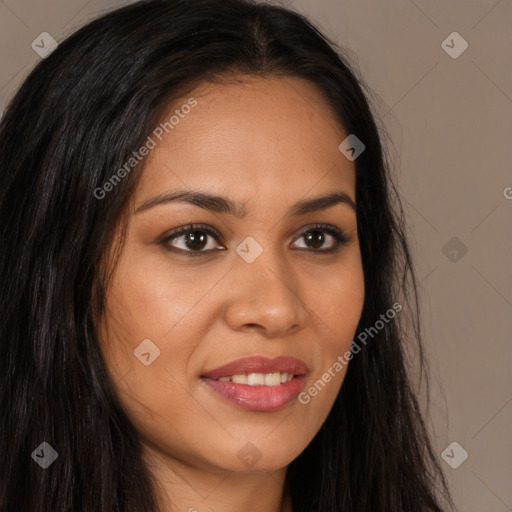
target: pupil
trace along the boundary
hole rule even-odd
[[[314,248],[318,248],[322,246],[324,242],[324,235],[321,231],[317,230],[315,230],[306,234],[306,239],[307,243],[310,243]],[[316,234],[317,236],[313,235]]]
[[[186,243],[188,247],[194,250],[199,250],[203,248],[206,244],[206,235],[199,231],[191,231],[186,237]]]

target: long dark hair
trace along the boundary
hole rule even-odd
[[[325,423],[308,447],[289,465],[287,476],[294,512],[399,512],[444,510],[452,503],[410,383],[404,346],[421,342],[416,283],[405,235],[404,220],[364,84],[338,48],[302,16],[281,7],[244,0],[150,0],[135,3],[94,20],[69,37],[31,72],[9,105],[0,124],[0,279],[3,291],[0,297],[0,512],[84,511],[156,512],[155,483],[143,462],[139,438],[115,395],[97,341],[95,318],[102,313],[108,274],[104,262],[143,167],[143,161],[101,200],[96,193],[147,139],[172,100],[202,82],[236,74],[303,77],[322,89],[346,132],[357,136],[367,147],[355,162],[357,218],[366,297],[356,336],[375,323],[398,299],[411,314],[413,333],[407,336],[401,317],[385,324],[351,361],[341,390]],[[58,460],[44,471],[30,454],[45,441],[58,452]]]

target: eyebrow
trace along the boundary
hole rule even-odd
[[[204,209],[219,213],[226,213],[242,219],[248,214],[245,205],[234,202],[224,197],[193,190],[191,191],[181,191],[170,194],[165,194],[154,197],[145,201],[135,209],[135,214],[148,210],[157,206],[174,202],[184,202],[195,205]],[[336,192],[330,194],[314,198],[299,201],[291,207],[287,215],[290,216],[297,216],[312,212],[324,210],[339,204],[346,204],[356,211],[356,205],[350,196],[343,192]]]

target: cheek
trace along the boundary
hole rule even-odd
[[[180,391],[176,381],[183,381],[189,357],[194,348],[193,335],[188,338],[176,334],[180,326],[179,322],[193,306],[194,301],[185,294],[186,289],[173,274],[163,272],[156,266],[142,265],[140,259],[123,255],[112,278],[107,292],[105,317],[101,330],[101,345],[112,379],[121,399],[128,410],[131,410],[134,418],[145,417],[148,410],[155,412],[170,405],[165,403],[169,396],[176,397],[176,401],[180,403]],[[183,339],[183,343],[174,343],[172,339]]]
[[[106,322],[102,332],[102,345],[117,396],[137,430],[143,437],[165,444],[169,442],[168,426],[173,424],[173,445],[179,446],[186,440],[181,435],[191,431],[186,419],[195,404],[186,390],[188,384],[187,365],[196,345],[195,332],[183,331],[187,324],[187,314],[197,301],[189,287],[180,282],[177,276],[164,272],[155,266],[151,268],[137,264],[135,260],[126,258],[119,263],[108,290],[107,301]],[[179,413],[187,410],[187,415]]]
[[[162,339],[193,310],[201,296],[208,287],[208,282],[203,281],[203,276],[193,279],[189,279],[182,269],[165,264],[165,259],[161,258],[143,265],[144,257],[135,254],[127,256],[120,262],[109,291],[108,298],[109,309],[111,317],[124,324],[131,340],[149,338]]]
[[[317,359],[314,370],[303,393],[299,397],[299,402],[308,409],[311,418],[316,418],[316,429],[320,427],[330,411],[343,382],[349,363],[348,356],[361,315],[364,302],[364,278],[361,264],[356,259],[354,264],[345,266],[343,270],[336,272],[331,279],[323,278],[321,289],[315,288],[315,293],[311,295],[310,301],[316,326],[314,330],[319,334],[315,341],[322,347],[317,353]]]
[[[363,307],[365,295],[365,286],[362,265],[360,259],[353,256],[345,264],[332,271],[330,275],[325,273],[309,277],[309,289],[314,291],[308,299],[309,306],[315,313],[314,317],[318,323],[318,329],[325,333],[325,339],[328,347],[340,349],[350,342],[359,322]]]

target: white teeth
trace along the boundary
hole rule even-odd
[[[248,375],[238,374],[240,375],[235,375],[231,376],[231,381],[235,383],[244,384],[248,384]]]
[[[280,385],[281,381],[281,374],[278,372],[274,372],[276,373],[271,373],[265,374],[264,379],[264,384],[267,386],[275,386]]]
[[[264,374],[256,373],[249,373],[247,377],[247,384],[250,385],[264,385],[265,383],[265,376]]]
[[[254,386],[258,385],[275,386],[289,382],[294,376],[294,374],[283,372],[284,373],[276,372],[264,374],[262,373],[236,374],[229,377],[227,376],[216,379],[222,382],[226,382],[230,381],[239,384],[245,384]]]

